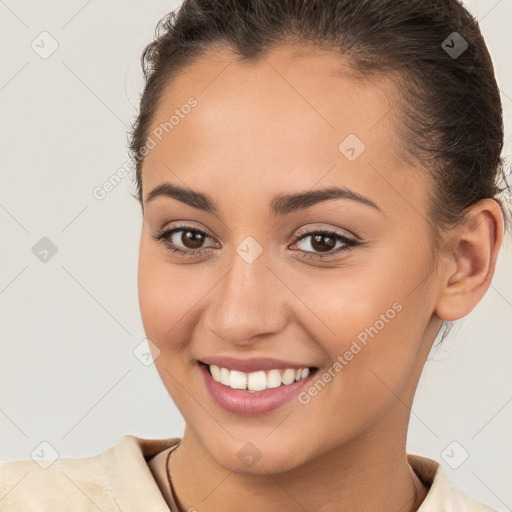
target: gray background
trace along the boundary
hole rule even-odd
[[[143,85],[139,62],[142,49],[152,39],[156,21],[181,2],[155,1],[6,1],[0,1],[1,53],[0,61],[1,147],[0,219],[2,243],[0,289],[2,328],[0,351],[0,461],[26,459],[46,441],[63,457],[86,457],[103,451],[125,434],[159,438],[181,436],[185,424],[169,397],[153,365],[143,365],[146,344],[138,307],[136,276],[141,213],[137,202],[129,194],[135,190],[129,178],[124,180],[102,200],[95,199],[92,192],[127,162],[126,129],[136,112],[138,95]],[[421,380],[411,416],[408,451],[442,461],[454,483],[497,510],[512,510],[511,476],[512,374],[510,367],[512,352],[512,252],[510,234],[501,253],[495,278],[486,296],[473,312],[456,326],[442,347],[432,353]],[[510,66],[512,5],[510,0],[473,0],[465,3],[479,21],[495,65],[504,108],[506,128],[505,156],[510,154],[512,79]],[[51,39],[41,42],[40,33],[46,30],[60,45],[46,60],[30,47],[33,40],[48,51]],[[58,248],[44,263],[31,250],[45,236]]]

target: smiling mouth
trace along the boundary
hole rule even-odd
[[[236,370],[232,370],[199,361],[209,372],[213,380],[225,386],[234,390],[240,390],[248,392],[258,392],[290,385],[298,381],[306,379],[309,375],[317,371],[316,367],[293,368],[262,370],[248,373]]]

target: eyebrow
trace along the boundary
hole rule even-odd
[[[305,209],[322,202],[337,199],[346,199],[358,202],[376,209],[382,213],[381,209],[372,201],[368,198],[345,187],[338,187],[332,186],[327,188],[299,193],[295,194],[283,195],[276,197],[270,202],[270,209],[273,215],[280,216],[293,212]],[[207,195],[190,189],[166,182],[157,186],[147,195],[146,202],[150,202],[156,198],[162,196],[173,198],[190,206],[209,213],[218,213],[219,209],[214,200]]]

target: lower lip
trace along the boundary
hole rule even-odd
[[[241,415],[252,416],[268,413],[277,409],[298,395],[303,387],[308,383],[316,372],[312,372],[305,378],[288,385],[282,385],[276,388],[267,389],[263,391],[251,392],[233,389],[218,382],[213,379],[207,367],[203,363],[198,363],[199,367],[204,379],[205,384],[213,399],[220,407],[229,412]]]

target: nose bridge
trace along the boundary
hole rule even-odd
[[[284,326],[285,318],[285,311],[279,304],[280,293],[276,287],[276,278],[268,267],[269,261],[268,255],[261,245],[252,238],[247,236],[235,249],[230,259],[230,269],[216,288],[209,321],[210,328],[224,340],[236,343],[245,343],[258,334],[266,334],[277,331]]]

